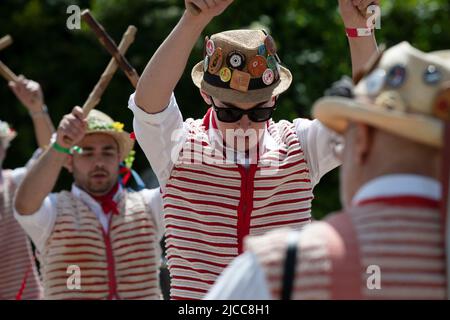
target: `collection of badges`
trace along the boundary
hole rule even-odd
[[[266,35],[264,42],[258,49],[257,55],[248,59],[243,53],[237,50],[233,50],[226,55],[221,47],[216,47],[215,42],[207,37],[205,39],[205,45],[203,65],[203,72],[219,76],[221,81],[225,83],[229,83],[230,88],[247,93],[252,78],[261,79],[265,86],[269,86],[279,79],[280,75],[280,59],[278,58],[276,45],[273,39],[270,35]]]
[[[402,65],[395,65],[388,71],[381,69],[376,69],[370,74],[366,78],[365,84],[368,95],[375,96],[379,94],[382,89],[386,86],[390,88],[397,89],[401,87],[405,82],[408,76],[407,69]],[[448,85],[440,89],[434,102],[434,109],[433,111],[436,116],[444,120],[450,120],[450,86]],[[443,78],[440,70],[433,65],[428,65],[423,74],[423,82],[429,86],[436,86],[440,84]]]

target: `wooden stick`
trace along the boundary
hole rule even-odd
[[[90,111],[98,105],[104,92],[118,68],[118,64],[115,58],[113,57],[104,71],[99,80],[90,94],[83,106],[84,115],[87,116]],[[127,30],[124,34],[118,48],[120,54],[124,55],[128,49],[130,45],[134,42],[137,29],[135,26],[129,26]]]
[[[0,62],[0,75],[4,77],[8,82],[11,81],[18,81],[18,78],[16,74],[12,71],[1,61]]]
[[[0,51],[11,45],[13,41],[11,36],[10,35],[6,35],[0,39]]]
[[[97,22],[91,14],[87,9],[82,12],[82,18],[89,26],[95,34],[101,43],[105,48],[117,61],[119,66],[123,71],[129,79],[133,86],[136,88],[139,76],[135,69],[131,65],[125,57],[121,55],[115,43],[111,37],[107,33],[101,24]]]

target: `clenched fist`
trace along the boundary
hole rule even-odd
[[[187,9],[188,13],[195,16],[208,18],[212,19],[212,18],[221,14],[234,0],[185,0],[185,5]]]
[[[380,0],[338,0],[340,13],[343,20],[344,24],[347,28],[367,28],[369,20],[370,15],[367,10],[369,6],[373,5],[380,6]]]
[[[57,130],[57,135],[56,142],[61,146],[65,148],[70,148],[78,143],[84,138],[87,127],[87,121],[84,117],[82,108],[75,106],[70,114],[65,115],[61,121]]]
[[[41,89],[40,84],[32,80],[27,79],[22,75],[20,75],[17,81],[10,81],[8,84],[11,89],[16,96],[23,105],[27,108],[30,113],[42,111],[44,104],[44,100],[43,93]]]

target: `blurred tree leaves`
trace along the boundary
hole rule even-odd
[[[83,104],[108,62],[110,57],[87,27],[74,31],[66,29],[66,10],[69,5],[76,4],[83,8],[89,8],[118,44],[129,23],[139,27],[136,40],[127,53],[128,58],[140,74],[149,59],[177,22],[183,12],[184,1],[178,0],[0,0],[0,35],[11,34],[14,39],[14,45],[0,52],[0,59],[18,74],[23,74],[41,83],[52,118],[56,125],[62,116],[70,111],[73,106]],[[325,0],[308,1],[292,0],[278,1],[270,0],[237,0],[222,15],[214,19],[206,29],[204,35],[237,28],[265,28],[271,32],[278,44],[282,61],[293,73],[294,81],[290,90],[280,98],[275,119],[293,119],[297,117],[309,117],[311,106],[330,84],[342,75],[351,73],[347,42],[337,8],[337,1]],[[399,0],[382,2],[382,28],[376,33],[379,43],[384,42],[389,46],[404,40],[425,51],[447,49],[450,43],[449,23],[450,19],[450,0]],[[23,165],[32,153],[36,146],[31,122],[25,110],[5,85],[0,85],[0,119],[10,122],[20,132],[9,151],[5,166],[13,168]],[[119,71],[106,91],[99,108],[125,123],[128,130],[132,130],[132,114],[127,108],[128,97],[133,90],[126,77]],[[190,79],[190,70],[195,63],[200,60],[202,39],[198,40],[186,71],[176,89],[178,101],[185,117],[202,117],[206,108]],[[328,212],[339,208],[338,193],[338,174],[336,170],[323,178],[315,191],[314,216],[320,218]],[[135,169],[141,172],[148,168],[148,162],[138,148]],[[57,188],[67,188],[71,182],[66,173]]]

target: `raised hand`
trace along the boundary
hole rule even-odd
[[[84,137],[87,127],[87,121],[84,117],[82,108],[77,106],[73,108],[71,113],[64,116],[59,125],[57,131],[57,135],[56,142],[61,146],[65,148],[69,148],[75,145],[81,141]]]
[[[372,5],[380,5],[380,0],[338,0],[340,13],[343,20],[344,24],[347,28],[367,28],[368,20],[369,16],[367,10],[368,7]]]
[[[42,111],[44,104],[44,98],[42,90],[40,84],[32,80],[27,79],[22,75],[20,75],[17,81],[10,81],[8,84],[10,88],[22,104],[27,108],[30,113],[38,112]]]
[[[212,18],[221,14],[234,0],[185,0],[185,5],[187,10],[191,15],[208,18],[212,19]]]

